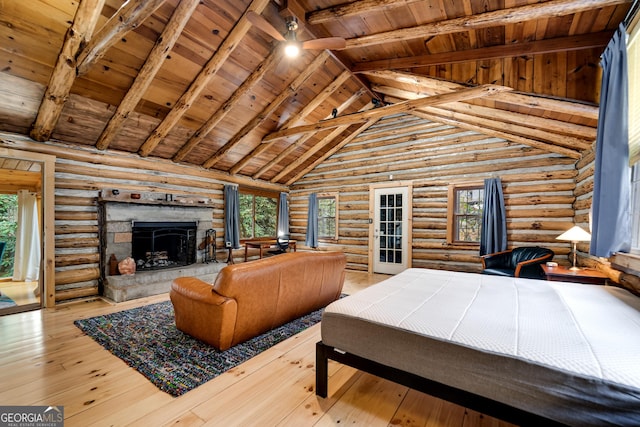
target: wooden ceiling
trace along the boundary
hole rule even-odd
[[[19,190],[40,191],[42,184],[41,163],[26,160],[14,159],[4,157],[0,157],[0,194],[14,194]]]
[[[632,4],[624,0],[429,0],[291,0],[3,0],[0,57],[0,130],[28,134],[37,141],[60,141],[107,150],[117,150],[194,165],[281,184],[291,184],[382,117],[403,112],[540,148],[577,160],[595,141],[600,81],[599,56]],[[284,58],[281,44],[248,22],[247,11],[259,13],[284,34],[286,17],[297,16],[299,41],[329,36],[346,38],[346,48],[334,51],[305,50],[297,59]]]

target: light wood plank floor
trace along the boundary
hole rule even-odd
[[[0,293],[5,295],[12,299],[18,305],[35,304],[39,304],[39,296],[35,293],[38,286],[38,281],[23,282],[5,281],[0,281]]]
[[[315,343],[320,339],[320,329],[317,325],[273,347],[236,368],[177,398],[160,391],[142,376],[73,326],[74,320],[117,311],[168,299],[168,293],[115,305],[99,300],[0,317],[0,405],[64,405],[65,426],[159,426],[174,425],[197,426],[334,426],[338,425],[389,426],[510,426],[505,423],[336,363],[330,362],[329,396],[325,399],[315,396]],[[345,292],[353,293],[381,280],[387,276],[348,271]]]

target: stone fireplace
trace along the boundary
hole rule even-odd
[[[226,264],[216,262],[204,263],[204,249],[199,249],[206,238],[207,231],[213,228],[213,210],[212,206],[168,204],[148,204],[104,200],[100,203],[101,211],[102,234],[101,273],[101,294],[107,298],[117,302],[168,292],[174,278],[184,276],[195,276],[212,283],[219,270]],[[121,275],[111,266],[110,260],[121,261],[129,256],[136,262],[136,272],[132,275]]]

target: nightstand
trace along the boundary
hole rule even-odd
[[[572,282],[588,284],[601,285],[606,284],[607,276],[599,271],[591,269],[570,270],[570,269],[562,266],[550,267],[544,264],[541,266],[546,276],[547,280],[554,281]]]

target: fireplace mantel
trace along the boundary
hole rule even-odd
[[[211,199],[204,197],[183,196],[169,193],[164,194],[154,193],[137,193],[121,192],[118,190],[103,190],[101,195],[98,199],[98,203],[129,203],[141,205],[166,206],[183,206],[209,208],[213,207],[213,203]]]

